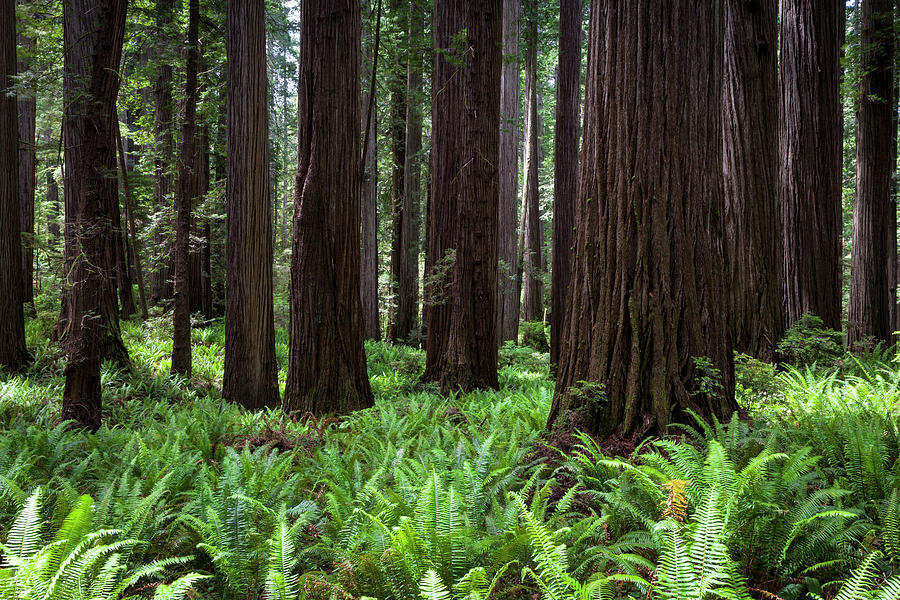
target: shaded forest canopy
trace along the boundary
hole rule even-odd
[[[727,0],[702,7],[674,0],[271,0],[0,0],[0,462],[0,600],[49,599],[643,599],[900,600],[900,393],[897,235],[898,9],[894,0]]]

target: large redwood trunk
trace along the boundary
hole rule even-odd
[[[682,0],[592,0],[591,9],[583,153],[576,214],[575,257],[557,383],[548,426],[564,415],[567,427],[574,420],[583,429],[602,438],[616,430],[626,435],[664,434],[669,423],[689,421],[688,410],[726,420],[737,407],[734,401],[733,358],[721,312],[723,298],[722,228],[723,196],[721,111],[717,110],[722,97],[724,14],[721,4],[709,3],[701,10]],[[706,357],[699,367],[696,357]]]
[[[571,269],[575,203],[578,180],[578,159],[581,58],[582,0],[560,0],[559,59],[557,78],[557,88],[554,177],[552,270],[550,332],[550,357],[551,369],[558,365]]]
[[[360,279],[360,150],[359,81],[361,28],[359,0],[308,0],[301,5],[299,74],[298,169],[295,204],[291,286],[290,353],[284,404],[286,409],[304,414],[344,413],[372,406],[374,401],[367,376],[362,327],[362,306],[358,292]]]
[[[498,326],[496,308],[498,299],[499,127],[502,17],[499,2],[477,0],[465,4],[444,0],[437,0],[434,5],[434,43],[435,49],[432,106],[432,181],[430,205],[428,249],[430,256],[425,381],[439,381],[442,391],[497,387]],[[464,53],[455,40],[461,31],[465,31]]]
[[[270,196],[268,160],[268,130],[265,25],[265,0],[228,0],[226,23],[227,63],[227,169],[226,192],[227,228],[226,251],[225,365],[223,383],[223,397],[253,409],[278,406],[279,401],[277,378],[278,368],[275,355],[272,268],[273,260],[272,211]]]
[[[499,272],[498,327],[498,340],[500,344],[509,340],[515,341],[517,336],[520,300],[518,292],[517,275],[519,269],[517,244],[518,180],[520,75],[519,70],[519,27],[521,7],[521,0],[503,0],[503,50],[504,58],[501,73],[501,98],[499,172],[499,259],[502,265]]]
[[[19,141],[18,152],[18,177],[22,250],[22,301],[30,312],[34,314],[34,283],[33,279],[34,261],[34,215],[36,151],[35,153],[36,103],[33,91],[29,90],[18,97],[18,137]],[[36,48],[35,38],[19,34],[18,39],[21,51],[17,67],[19,74],[27,71]]]
[[[198,162],[196,113],[198,94],[197,76],[199,55],[198,41],[199,0],[190,0],[185,81],[185,105],[181,141],[181,154],[178,187],[175,197],[176,232],[174,266],[173,329],[173,346],[171,364],[171,372],[187,377],[191,376],[191,337],[190,332],[191,288],[200,282],[192,282],[190,264],[190,231],[192,206],[199,194],[199,166]]]
[[[363,62],[364,71],[362,79],[365,93],[361,95],[361,130],[366,146],[363,150],[365,157],[361,186],[360,218],[361,222],[361,261],[360,294],[362,306],[364,335],[366,339],[381,339],[378,299],[377,193],[377,182],[378,178],[376,146],[377,132],[376,103],[370,99],[373,72],[372,65],[373,57],[366,56]],[[375,31],[375,39],[378,40],[379,32]],[[376,17],[376,23],[380,23],[380,18]]]
[[[858,114],[856,196],[853,212],[850,291],[848,313],[847,345],[852,351],[857,344],[889,343],[892,334],[891,311],[896,299],[890,297],[890,265],[891,243],[895,244],[896,212],[891,192],[891,181],[895,170],[894,137],[896,130],[893,111],[894,77],[894,37],[893,0],[861,0],[861,77]]]
[[[777,122],[777,0],[767,0],[751,3],[740,0],[726,1],[724,98],[723,111],[724,143],[725,219],[730,317],[726,317],[736,350],[770,362],[774,360],[777,345],[784,333],[782,313],[782,268],[781,216],[778,200],[778,136],[773,124]]]
[[[523,195],[523,225],[522,231],[523,241],[522,316],[524,321],[542,320],[543,315],[542,250],[543,239],[539,205],[539,183],[538,178],[541,159],[540,136],[541,123],[539,111],[539,96],[537,86],[537,24],[533,17],[527,21],[526,35],[525,88],[525,109],[526,115]]]
[[[22,281],[22,247],[20,241],[19,190],[18,186],[17,115],[15,96],[0,93],[0,264],[4,265],[0,272],[0,367],[14,371],[23,367],[27,362],[21,289]],[[13,85],[16,66],[15,0],[0,0],[0,89],[7,89]]]
[[[65,300],[68,307],[68,335],[66,339],[68,357],[61,418],[74,420],[78,426],[96,430],[101,422],[100,364],[106,345],[119,341],[115,307],[109,307],[110,297],[114,298],[114,258],[110,253],[115,237],[109,218],[114,207],[118,211],[116,180],[108,175],[116,171],[116,101],[119,83],[118,71],[124,33],[126,0],[70,0],[64,3],[63,23],[66,48],[64,70],[64,118],[66,231],[70,289]]]
[[[791,326],[805,313],[817,314],[828,328],[841,330],[841,198],[842,118],[840,102],[840,60],[845,5],[842,0],[781,0],[780,53],[781,57],[779,131],[780,163],[780,199],[782,214],[784,261],[783,303],[786,326]]]
[[[170,33],[175,4],[174,0],[158,0],[156,7],[157,36],[153,50],[157,64],[157,73],[154,90],[155,108],[155,189],[156,211],[161,217],[156,225],[157,231],[154,237],[156,244],[153,253],[156,267],[152,275],[151,296],[151,304],[155,305],[161,301],[172,298],[173,291],[171,278],[172,262],[171,238],[167,235],[171,225],[168,204],[169,198],[173,191],[173,179],[172,172],[174,143],[173,138],[174,125],[172,91],[173,68],[171,64],[173,51]]]

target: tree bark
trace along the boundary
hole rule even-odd
[[[401,270],[401,296],[398,311],[409,314],[409,331],[404,339],[409,339],[413,333],[421,339],[421,331],[417,331],[419,316],[419,281],[420,223],[422,124],[421,94],[422,86],[423,50],[420,44],[424,34],[424,8],[418,0],[409,0],[409,39],[410,49],[407,68],[407,111],[406,115],[404,191],[403,204],[404,219],[401,234],[401,247],[405,258]]]
[[[551,368],[555,369],[559,362],[562,331],[565,320],[566,302],[570,286],[575,203],[578,183],[578,157],[581,60],[582,0],[560,0],[559,57],[557,83],[554,178],[552,266],[550,329],[550,358]]]
[[[196,110],[199,90],[197,78],[199,55],[198,25],[199,19],[199,0],[189,0],[189,14],[185,79],[185,114],[182,127],[181,146],[181,159],[177,192],[175,196],[176,231],[174,264],[175,264],[173,305],[173,348],[171,362],[171,372],[187,377],[191,376],[191,342],[190,325],[192,280],[190,266],[190,235],[193,203],[199,195]]]
[[[200,309],[205,319],[211,319],[215,316],[213,310],[211,244],[212,245],[210,220],[205,215],[201,222],[202,240],[199,253],[200,267],[199,283],[201,304]],[[199,182],[198,192],[202,198],[208,193],[210,184],[209,135],[208,125],[203,124],[200,128],[198,155],[199,167]]]
[[[861,0],[861,76],[858,114],[856,196],[853,212],[850,290],[848,312],[847,346],[852,350],[862,350],[869,342],[889,344],[892,332],[891,313],[893,301],[890,296],[890,253],[896,227],[896,213],[891,194],[891,182],[895,167],[893,153],[895,124],[893,118],[894,62],[893,0]]]
[[[542,255],[542,232],[539,203],[539,196],[540,136],[539,98],[537,86],[537,23],[533,18],[528,20],[526,28],[525,92],[526,100],[525,148],[523,194],[524,228],[523,283],[522,316],[524,321],[542,320],[543,314]]]
[[[444,0],[437,0],[434,5],[434,65],[432,109],[432,189],[429,242],[432,270],[430,274],[425,380],[439,382],[442,391],[497,388],[499,217],[499,143],[502,16],[500,3],[478,0],[465,4]],[[464,44],[457,43],[462,30],[465,34]]]
[[[753,3],[742,0],[726,1],[724,97],[723,112],[723,167],[725,186],[725,231],[730,315],[727,319],[735,349],[768,362],[774,361],[777,345],[784,333],[782,313],[782,268],[781,215],[778,202],[778,136],[772,124],[777,122],[777,0],[761,0]]]
[[[129,186],[127,163],[119,126],[117,121],[115,134],[117,142],[119,171],[121,175],[126,208],[126,214],[131,242],[131,254],[134,260],[134,268],[138,285],[141,308],[141,318],[145,321],[148,317],[147,306],[140,249],[138,245],[134,213],[134,202],[130,185]]]
[[[500,185],[499,230],[499,258],[501,265],[499,276],[498,323],[499,331],[498,340],[500,344],[509,340],[515,341],[518,333],[519,299],[517,277],[519,267],[517,241],[519,131],[520,70],[519,65],[519,25],[522,0],[503,0],[503,62],[501,74],[501,101],[499,179]]]
[[[359,116],[360,105],[359,82],[361,27],[359,0],[308,0],[301,5],[299,71],[298,171],[296,188],[291,283],[290,359],[285,392],[285,409],[306,414],[345,413],[372,406],[374,402],[367,375],[362,326],[362,304],[357,293],[360,279],[360,208],[361,186]]]
[[[222,395],[227,399],[253,409],[278,406],[279,400],[274,338],[272,213],[268,169],[268,127],[265,30],[265,0],[228,0],[226,23],[227,61],[227,172],[226,195],[227,227],[226,258],[225,364]]]
[[[781,0],[780,53],[781,57],[779,131],[780,163],[780,202],[782,211],[784,276],[783,297],[785,325],[790,326],[806,313],[817,314],[828,328],[841,330],[841,197],[842,119],[840,101],[840,55],[844,17],[844,3],[838,0]]]
[[[361,96],[361,128],[367,146],[363,151],[365,155],[365,164],[362,177],[360,213],[361,223],[361,264],[360,293],[363,315],[364,338],[378,340],[381,332],[379,320],[378,295],[377,202],[377,156],[376,152],[377,126],[376,110],[374,100],[369,100],[373,74],[372,61],[377,65],[377,57],[373,56],[364,56],[363,82],[365,89],[365,94]],[[376,15],[376,27],[380,27],[380,18]],[[375,36],[377,41],[380,33],[376,31]],[[369,111],[370,103],[373,110]],[[380,9],[380,3],[375,9]]]
[[[572,279],[557,383],[547,427],[573,410],[583,430],[603,438],[615,431],[630,437],[665,433],[669,423],[691,420],[686,410],[726,420],[737,407],[734,401],[733,357],[720,307],[725,296],[721,257],[723,196],[721,111],[708,109],[722,104],[724,14],[721,4],[711,3],[698,12],[692,4],[673,0],[592,0],[591,8],[583,154],[575,216],[576,237]]]
[[[21,290],[22,280],[22,246],[20,240],[20,202],[18,180],[19,168],[17,110],[16,97],[0,93],[0,264],[5,265],[0,271],[0,367],[16,372],[28,363],[25,339],[23,306]],[[6,90],[14,84],[13,78],[16,73],[16,61],[15,0],[0,0],[0,89]]]
[[[115,307],[110,305],[110,298],[114,299],[114,265],[110,251],[115,234],[109,220],[113,207],[118,208],[116,181],[108,175],[116,170],[116,101],[119,83],[118,72],[124,34],[126,6],[125,0],[70,0],[64,3],[63,22],[65,48],[64,87],[65,198],[67,218],[69,289],[67,296],[69,327],[66,343],[68,354],[61,418],[74,420],[77,426],[96,431],[101,422],[100,362],[102,357],[110,353],[109,345],[121,344]]]
[[[158,38],[154,49],[157,71],[154,93],[156,107],[155,120],[155,188],[156,212],[163,217],[154,225],[157,229],[155,234],[154,263],[156,267],[153,272],[151,291],[151,305],[156,305],[162,300],[172,298],[171,265],[171,256],[170,239],[168,233],[171,223],[168,214],[169,197],[173,191],[173,177],[171,171],[174,151],[173,133],[174,127],[172,91],[171,86],[173,71],[170,58],[172,41],[169,35],[174,13],[174,0],[160,0],[157,2],[156,25]]]
[[[18,97],[18,179],[21,231],[20,240],[22,244],[22,282],[21,286],[22,302],[26,304],[26,310],[34,315],[34,283],[33,279],[34,261],[34,216],[36,155],[35,151],[36,103],[33,91],[29,89]],[[36,50],[35,38],[19,34],[18,41],[22,49],[21,58],[17,63],[18,74],[26,73],[29,69],[31,60]]]

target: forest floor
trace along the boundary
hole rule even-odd
[[[129,370],[103,365],[104,425],[96,435],[68,430],[60,420],[64,359],[47,338],[49,317],[28,322],[28,342],[37,359],[25,374],[0,378],[0,573],[0,600],[22,597],[109,599],[127,597],[248,599],[253,598],[689,598],[724,597],[801,599],[806,598],[900,598],[900,460],[900,364],[885,351],[858,361],[847,356],[825,368],[774,368],[751,360],[739,360],[738,398],[752,419],[676,428],[668,438],[648,441],[627,456],[607,456],[594,439],[578,434],[568,454],[547,448],[542,436],[553,390],[547,355],[509,345],[501,351],[500,390],[445,397],[418,381],[425,363],[422,351],[379,343],[365,345],[376,407],[343,418],[294,419],[277,410],[254,413],[221,401],[224,325],[193,330],[193,376],[190,381],[168,376],[172,329],[166,319],[123,323],[122,331],[133,365]],[[275,337],[279,365],[287,364],[287,335],[280,330]]]

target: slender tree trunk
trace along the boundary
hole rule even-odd
[[[552,369],[559,363],[563,324],[565,320],[566,300],[570,286],[575,203],[578,181],[578,159],[581,58],[582,0],[560,0],[559,58],[557,84],[554,178],[552,267],[550,329],[550,360]]]
[[[781,0],[781,61],[779,131],[780,161],[780,201],[783,221],[784,273],[783,294],[785,326],[793,325],[804,313],[817,314],[828,328],[841,330],[841,196],[842,120],[839,91],[840,73],[839,63],[844,17],[844,3],[839,0]]]
[[[198,180],[199,172],[196,128],[196,110],[199,91],[197,77],[199,54],[198,26],[199,18],[199,0],[190,0],[185,81],[185,112],[181,140],[181,159],[178,188],[175,198],[176,223],[173,328],[173,347],[171,363],[171,372],[187,377],[191,376],[191,345],[190,324],[191,302],[190,239],[192,204],[198,196]]]
[[[199,253],[200,269],[199,283],[201,303],[201,311],[205,319],[213,319],[213,312],[211,244],[211,229],[209,217],[203,217],[201,223],[202,241]],[[208,193],[210,184],[209,133],[207,125],[203,124],[200,128],[198,155],[199,167],[199,176],[198,192],[201,198]]]
[[[118,71],[124,35],[126,0],[69,0],[64,5],[63,22],[65,47],[64,90],[65,188],[69,259],[70,266],[68,304],[69,328],[66,344],[68,352],[61,418],[74,420],[78,426],[96,430],[101,420],[100,364],[109,343],[120,343],[116,311],[109,306],[113,282],[113,265],[110,254],[111,241],[116,235],[109,220],[112,208],[118,206],[115,179],[108,177],[116,168],[116,101],[119,82]]]
[[[374,402],[367,375],[362,326],[362,305],[357,291],[360,279],[360,189],[359,82],[361,28],[359,0],[308,0],[301,5],[299,72],[298,171],[296,188],[291,283],[290,359],[285,392],[285,409],[306,414],[344,413],[372,406]]]
[[[18,179],[21,231],[20,239],[23,246],[22,255],[22,282],[21,286],[22,302],[26,304],[26,310],[34,315],[34,283],[33,279],[34,259],[34,215],[36,154],[35,149],[36,101],[33,92],[30,90],[19,96],[18,103]],[[17,64],[19,74],[27,72],[36,49],[35,38],[20,34],[17,39],[21,47],[20,58]]]
[[[540,320],[543,314],[542,267],[541,263],[542,247],[542,231],[539,204],[539,184],[538,177],[540,161],[540,132],[539,99],[537,87],[537,22],[533,19],[529,19],[526,28],[525,94],[526,98],[525,153],[523,192],[524,227],[523,286],[523,320],[528,321]]]
[[[519,299],[517,277],[519,266],[519,255],[517,245],[518,182],[520,76],[519,59],[519,25],[522,0],[503,0],[503,51],[504,57],[501,74],[501,101],[499,179],[500,184],[499,233],[499,258],[500,262],[498,311],[499,343],[517,339],[519,309]]]
[[[429,295],[425,381],[439,381],[442,391],[497,387],[499,218],[499,143],[502,16],[500,3],[478,0],[465,4],[444,0],[435,0],[433,22],[435,54],[432,98],[432,189],[429,243],[432,267]],[[461,31],[465,31],[464,53],[454,41]]]
[[[861,4],[861,77],[858,115],[856,197],[853,210],[851,275],[848,313],[847,346],[852,350],[861,350],[869,342],[888,344],[891,338],[890,253],[896,227],[896,212],[891,195],[891,182],[895,169],[893,158],[894,131],[893,127],[894,59],[893,0],[863,0]]]
[[[157,213],[164,216],[156,224],[157,231],[155,235],[156,246],[154,250],[156,268],[153,273],[151,291],[151,304],[155,305],[162,300],[172,298],[171,265],[171,251],[169,235],[170,224],[168,202],[173,190],[171,167],[173,163],[174,148],[173,135],[174,125],[171,83],[173,78],[172,59],[170,58],[172,42],[169,35],[174,9],[174,0],[158,0],[157,5],[156,24],[158,31],[155,50],[157,65],[157,74],[154,92],[156,108],[155,121],[155,149],[156,153],[155,178],[155,196]]]
[[[114,236],[111,240],[115,263],[115,276],[121,319],[129,319],[136,311],[133,295],[127,252],[128,245],[127,230],[122,224],[121,209],[117,195],[117,201],[112,213],[113,217],[111,220]]]
[[[363,172],[361,187],[361,263],[360,294],[362,305],[364,335],[366,339],[380,339],[380,331],[378,304],[378,258],[377,235],[377,165],[376,142],[377,137],[375,107],[374,103],[369,116],[371,80],[373,75],[371,64],[375,57],[366,56],[364,61],[363,84],[365,92],[361,97],[361,118],[363,137],[367,139],[367,146],[364,150],[365,154],[365,166]],[[376,17],[376,23],[381,20]]]
[[[406,131],[407,98],[403,73],[405,64],[404,57],[397,56],[398,64],[390,77],[390,127],[392,159],[391,186],[392,226],[390,274],[392,299],[387,330],[387,338],[393,343],[403,343],[407,341],[412,330],[414,320],[409,286],[410,282],[407,276],[409,259],[407,251],[408,241],[405,234],[409,232],[408,215],[406,211],[404,181],[406,157],[405,137]],[[393,0],[389,5],[388,12],[395,15],[401,12],[403,5],[402,0]]]
[[[21,369],[28,361],[25,339],[23,306],[21,290],[22,280],[22,246],[20,242],[20,201],[17,177],[19,172],[17,109],[16,97],[0,93],[0,264],[5,265],[0,271],[0,367],[14,371]],[[6,90],[12,86],[16,68],[15,0],[0,0],[0,89]]]
[[[400,312],[407,310],[410,315],[410,333],[416,333],[421,340],[421,331],[417,332],[419,317],[419,286],[420,220],[422,129],[421,91],[423,86],[422,72],[423,64],[423,52],[419,42],[423,37],[425,16],[422,4],[417,0],[409,0],[409,38],[410,50],[407,69],[407,105],[405,143],[406,156],[405,164],[403,210],[405,217],[403,222],[401,247],[406,256],[401,273],[401,287],[404,292],[400,300]]]
[[[576,237],[571,288],[556,390],[547,426],[564,417],[563,427],[574,425],[601,438],[615,431],[627,436],[665,433],[668,423],[690,420],[687,410],[727,419],[737,407],[734,401],[733,360],[721,308],[723,298],[722,229],[723,196],[721,111],[708,109],[722,105],[724,13],[721,4],[709,3],[699,12],[694,5],[676,0],[592,0],[586,89],[584,144],[576,214]],[[620,81],[628,85],[608,85]]]
[[[227,52],[227,171],[226,200],[228,227],[226,245],[226,339],[223,396],[248,408],[275,407],[279,402],[275,349],[272,268],[273,259],[271,202],[268,178],[268,128],[264,0],[228,0],[226,32]]]
[[[726,248],[730,315],[727,319],[736,350],[770,362],[774,361],[776,348],[784,332],[782,313],[782,275],[781,215],[778,202],[778,133],[771,125],[777,121],[777,0],[767,0],[751,3],[740,0],[726,1],[725,56],[723,120]]]
[[[141,318],[145,321],[148,317],[147,306],[140,250],[137,237],[134,213],[134,202],[130,185],[129,186],[127,163],[121,135],[117,121],[115,134],[117,142],[119,171],[121,175],[126,207],[126,214],[131,242],[131,255],[134,260],[134,265],[138,286],[141,309]]]

